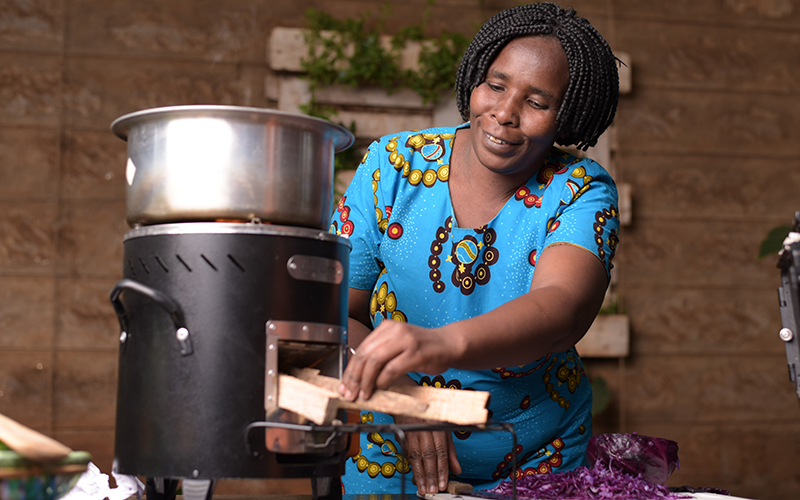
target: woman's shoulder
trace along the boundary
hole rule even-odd
[[[456,130],[463,125],[457,126],[442,126],[423,129],[400,131],[384,135],[374,140],[372,145],[383,145],[392,148],[403,147],[413,149],[430,141],[438,141],[452,139],[455,135]]]
[[[387,190],[393,185],[398,189],[407,183],[414,187],[421,183],[430,188],[439,181],[446,181],[449,177],[449,166],[455,134],[458,127],[433,127],[425,129],[403,131],[385,135],[373,141],[362,161],[371,170],[379,169],[380,180]]]
[[[596,185],[607,185],[611,191],[616,192],[616,186],[612,177],[606,169],[596,161],[590,158],[581,157],[559,148],[553,147],[542,166],[528,182],[528,186],[536,186],[547,191],[558,191],[566,189],[573,190],[576,185],[587,188],[590,183]]]
[[[556,174],[561,175],[565,174],[570,175],[575,174],[577,169],[578,172],[583,172],[594,177],[599,175],[611,177],[607,170],[599,163],[592,158],[579,156],[573,153],[554,146],[546,159],[544,169],[552,169]]]

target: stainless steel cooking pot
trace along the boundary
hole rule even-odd
[[[259,108],[207,105],[192,105],[149,109],[121,116],[111,124],[112,132],[128,142],[126,214],[130,227],[171,222],[212,221],[250,221],[257,218],[270,223],[324,229],[328,227],[333,199],[333,154],[352,146],[354,137],[347,129],[324,120],[307,116]]]

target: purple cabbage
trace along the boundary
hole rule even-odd
[[[590,440],[587,449],[587,459],[590,466],[598,464],[603,468],[614,470],[634,476],[639,476],[648,481],[659,484],[665,484],[668,478],[679,465],[677,443],[667,439],[650,437],[636,434],[611,433],[593,436]]]
[[[517,480],[517,495],[518,499],[555,500],[672,500],[688,497],[673,493],[665,486],[648,481],[640,476],[634,476],[604,467],[598,462],[593,468],[579,467],[572,471],[558,473],[527,475]],[[485,492],[487,498],[512,498],[512,480],[505,480],[496,487]],[[479,496],[484,496],[479,492],[475,492]]]

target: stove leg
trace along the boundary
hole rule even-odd
[[[342,500],[342,485],[340,476],[334,477],[319,477],[311,478],[312,494],[312,500]]]
[[[184,500],[211,500],[216,481],[209,479],[183,479],[182,484],[182,492]]]
[[[146,497],[150,500],[175,500],[178,487],[180,480],[176,479],[160,477],[146,477],[145,490]]]

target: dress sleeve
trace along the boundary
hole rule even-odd
[[[556,215],[548,221],[545,247],[555,244],[571,244],[584,248],[597,256],[604,265],[608,277],[613,266],[612,262],[619,240],[619,229],[618,194],[616,186],[610,175],[598,164],[592,160],[584,160],[572,165],[561,192],[561,197]]]
[[[380,155],[381,149],[378,141],[371,144],[357,169],[352,181],[337,205],[332,217],[330,232],[348,238],[352,244],[349,269],[349,287],[366,290],[372,289],[381,271],[380,256],[380,242],[383,235],[379,228],[379,222],[387,216],[380,208],[387,205],[377,198],[382,195],[379,185],[380,175]]]

